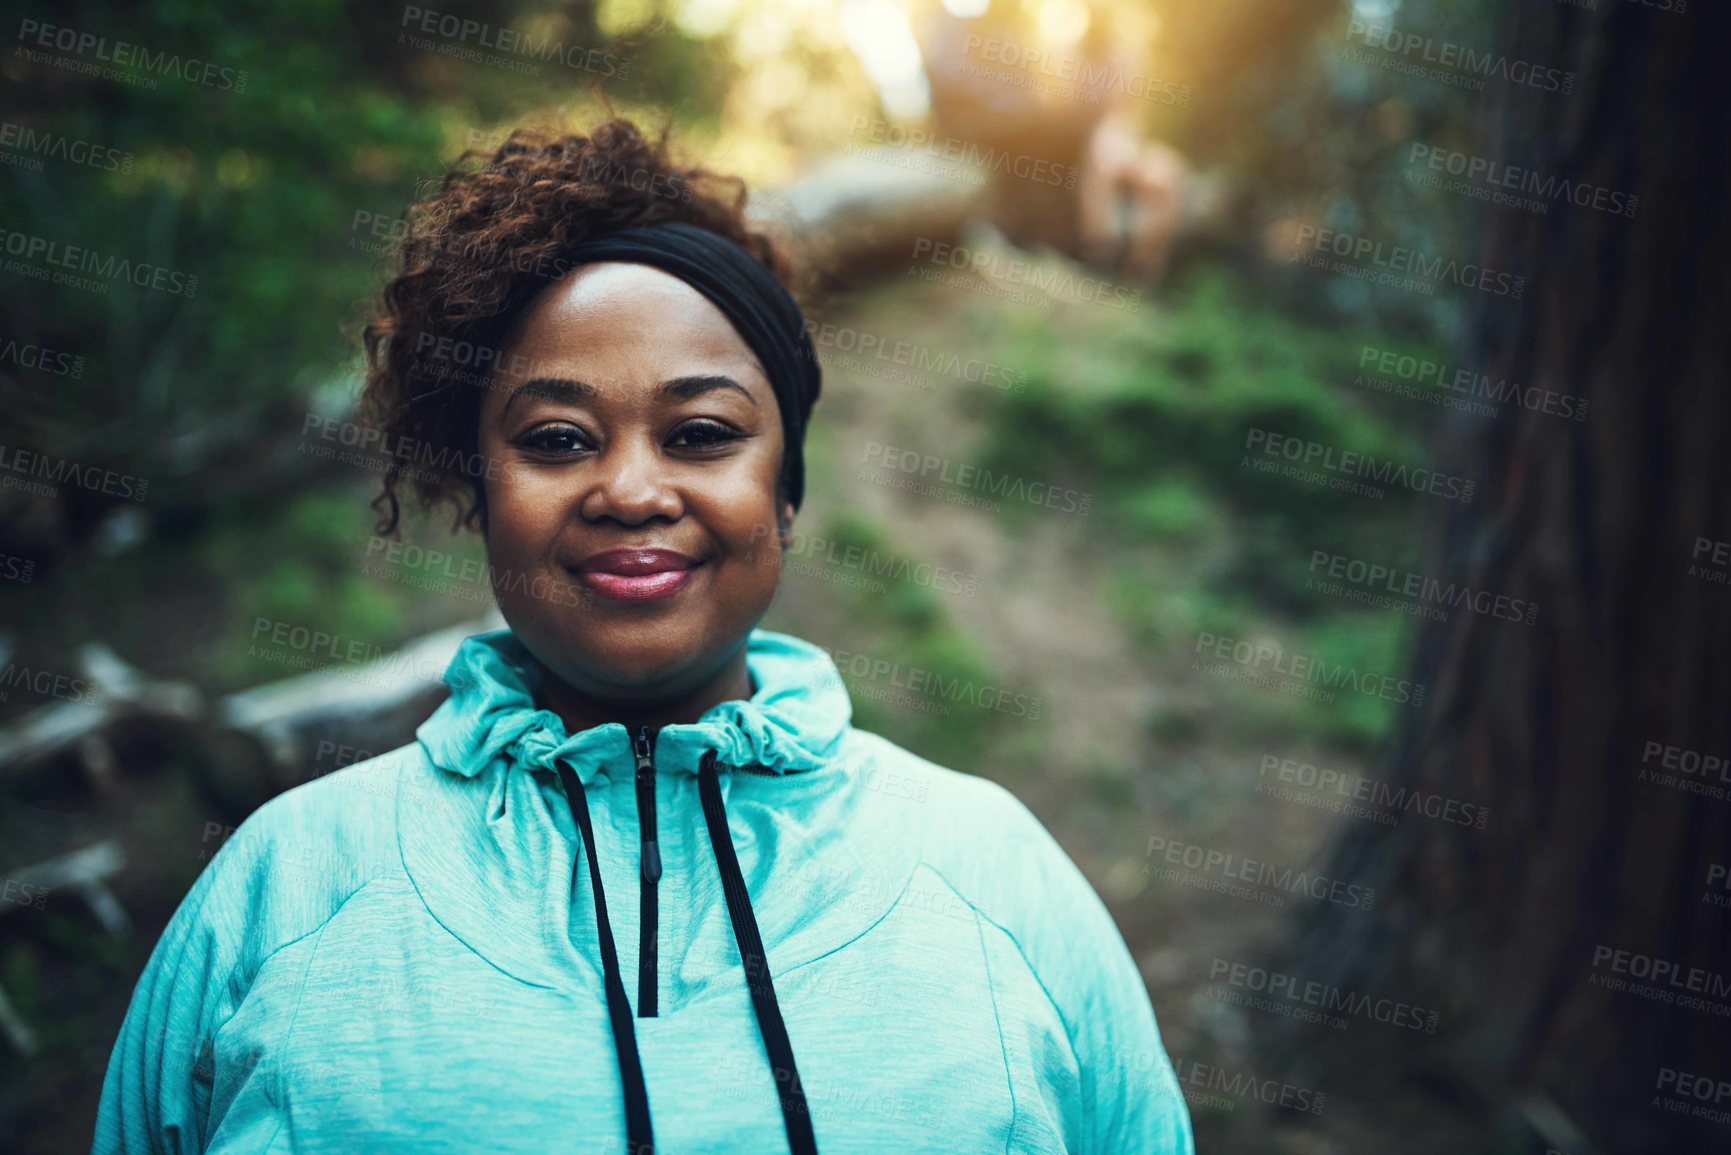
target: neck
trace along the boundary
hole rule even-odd
[[[647,725],[653,730],[668,725],[694,723],[711,708],[725,701],[750,699],[756,690],[747,667],[743,646],[712,675],[689,687],[667,692],[625,697],[585,692],[573,687],[544,667],[537,704],[559,715],[569,735],[610,722],[619,722],[634,730],[640,725]]]

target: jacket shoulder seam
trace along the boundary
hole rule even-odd
[[[352,900],[368,888],[381,881],[390,881],[393,877],[387,873],[368,878],[347,895],[328,915],[317,924],[302,933],[293,936],[272,949],[262,957],[254,971],[255,977],[278,954],[304,940],[320,933],[341,913]]]
[[[315,926],[302,933],[293,936],[270,950],[252,968],[246,991],[239,996],[220,1022],[213,1024],[207,1036],[213,1048],[216,1039],[240,1011],[257,980],[258,976],[276,955],[311,936],[321,933],[352,899],[383,876],[366,880],[345,898],[332,912]],[[239,959],[223,971],[225,985],[231,984],[243,965]],[[296,1016],[304,989],[307,973],[304,969],[301,984],[296,997]],[[201,1143],[208,1143],[211,1120],[206,1118],[204,1122],[204,1133],[200,1137]],[[199,905],[201,914],[208,897],[208,893]]]
[[[994,1021],[999,1035],[1000,1047],[1011,1105],[1011,1118],[1005,1141],[1005,1155],[1009,1155],[1014,1142],[1019,1120],[1019,1104],[1012,1067],[1009,1059],[1001,1012],[999,1008],[989,953],[984,937],[983,916],[975,909],[976,929],[981,953],[982,963],[986,971],[988,993],[990,997],[994,1014]],[[955,893],[955,888],[951,884],[950,889]]]
[[[294,1009],[273,1057],[276,1066],[275,1079],[277,1090],[278,1125],[271,1142],[279,1135],[283,1124],[283,1111],[287,1102],[284,1085],[283,1061],[296,1026],[304,997],[305,988],[318,947],[316,941],[303,966],[302,976],[297,990]],[[316,927],[282,944],[261,962],[258,969],[261,972],[270,959],[285,949],[309,938],[322,938],[322,934],[352,900],[379,880],[382,875],[368,880],[352,892]]]
[[[912,883],[913,872],[910,872],[909,879],[887,909],[875,918],[865,927],[846,941],[812,958],[801,961],[779,973],[784,975],[814,964],[854,945],[896,912]]]
[[[1035,981],[1064,1030],[1066,1044],[1080,1073],[1082,1066],[1076,1047],[1076,1036],[1067,1017],[1015,934],[985,911],[939,869],[928,862],[922,861],[922,865],[938,877],[965,903],[972,909],[980,920],[993,926],[1007,938],[1015,948],[1024,965]]]

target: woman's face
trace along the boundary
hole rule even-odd
[[[527,309],[479,406],[478,449],[489,465],[485,483],[487,552],[503,617],[530,653],[574,690],[601,699],[647,699],[689,691],[720,671],[768,610],[780,575],[776,488],[785,444],[778,401],[755,355],[722,313],[691,285],[649,266],[607,261],[580,267],[545,290]],[[673,556],[605,554],[639,550],[670,551]]]

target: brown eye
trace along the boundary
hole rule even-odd
[[[560,454],[571,453],[588,447],[581,431],[571,426],[543,426],[531,431],[518,440],[517,444],[525,448],[549,454]]]
[[[678,430],[669,444],[676,447],[700,449],[711,448],[736,439],[738,434],[730,428],[715,422],[704,421],[687,424]]]

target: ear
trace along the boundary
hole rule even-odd
[[[777,513],[777,519],[780,543],[783,549],[787,547],[789,537],[791,533],[795,510],[791,501],[783,500],[778,504]]]

